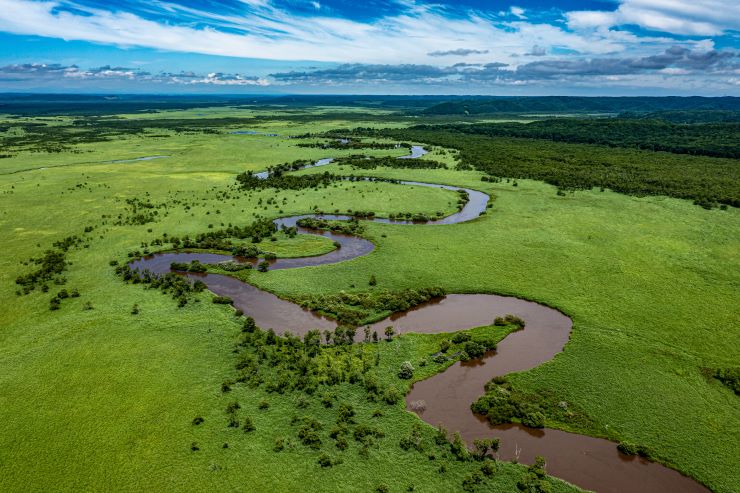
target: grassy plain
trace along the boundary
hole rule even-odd
[[[374,419],[387,435],[366,461],[358,457],[356,445],[349,447],[343,464],[325,471],[316,462],[318,454],[300,445],[278,455],[272,450],[276,436],[295,437],[291,416],[310,414],[326,423],[325,435],[335,419],[333,410],[326,410],[313,398],[308,408],[298,408],[293,396],[264,395],[263,391],[242,389],[224,396],[219,385],[234,369],[232,349],[240,324],[230,307],[209,303],[210,295],[202,294],[201,301],[179,310],[171,297],[120,282],[108,263],[165,232],[179,236],[207,231],[209,226],[250,223],[257,214],[272,216],[309,212],[315,205],[326,210],[361,208],[386,214],[397,211],[399,203],[409,212],[454,211],[456,196],[453,192],[381,183],[346,183],[316,192],[284,193],[260,192],[224,200],[215,198],[214,190],[223,190],[234,183],[235,173],[305,156],[319,150],[294,148],[288,140],[241,136],[227,136],[242,143],[244,154],[261,154],[260,160],[222,159],[228,153],[217,144],[195,157],[131,163],[63,166],[0,176],[0,227],[5,253],[0,260],[0,327],[0,417],[6,426],[0,435],[1,491],[130,491],[259,490],[369,491],[382,482],[398,486],[412,481],[419,491],[434,491],[441,486],[454,490],[477,464],[449,462],[446,474],[437,473],[440,464],[399,448],[398,442],[418,420],[398,406],[381,405],[384,416]],[[50,247],[52,242],[72,234],[86,238],[86,247],[70,250],[66,289],[78,288],[81,298],[64,300],[60,311],[49,311],[49,298],[62,287],[51,284],[49,292],[17,296],[13,279],[31,268],[23,263]],[[127,214],[125,199],[148,199],[155,203],[181,199],[191,207],[170,207],[156,222],[143,225],[113,226],[114,217]],[[381,346],[386,378],[401,382],[395,375],[399,358],[417,360],[436,339],[428,337],[426,347],[409,336]],[[253,418],[259,431],[249,435],[226,426],[224,407],[236,398]],[[509,492],[522,473],[522,467],[503,464],[489,490]],[[374,408],[357,388],[349,386],[339,392],[341,399],[352,403],[363,420]],[[120,154],[111,143],[105,158],[126,159],[127,139],[120,140]],[[315,240],[298,239],[281,253],[297,254]],[[5,159],[1,165],[10,169],[36,156]],[[256,403],[263,398],[270,400],[270,410],[256,411]],[[556,481],[555,492],[574,491],[571,487]],[[198,414],[207,421],[199,427],[190,424]],[[70,157],[63,154],[45,157],[49,162]],[[323,447],[334,456],[340,455],[330,443]],[[185,145],[187,138],[174,136],[175,145]],[[273,197],[279,205],[257,205]],[[201,451],[191,452],[191,442],[197,442]],[[134,304],[139,305],[139,315],[130,314]],[[198,146],[197,138],[186,145]],[[87,225],[96,229],[84,234]],[[93,310],[82,308],[89,301]]]
[[[164,232],[179,236],[207,231],[209,225],[250,223],[257,213],[268,217],[321,210],[364,209],[378,213],[451,211],[456,197],[451,192],[379,183],[341,183],[335,188],[289,193],[262,192],[216,200],[214,193],[232,185],[237,172],[292,160],[342,155],[342,151],[295,147],[295,141],[281,137],[222,134],[118,139],[84,148],[85,154],[24,155],[0,160],[0,174],[41,166],[46,168],[0,176],[0,234],[5,244],[0,263],[0,416],[5,428],[0,434],[0,490],[21,491],[262,490],[367,491],[384,481],[399,491],[413,481],[417,491],[455,490],[476,465],[450,462],[446,474],[437,473],[440,464],[399,448],[398,442],[418,419],[399,406],[384,406],[377,422],[387,435],[365,461],[352,445],[342,464],[325,470],[316,465],[316,454],[300,445],[282,454],[271,451],[277,436],[296,437],[290,416],[310,414],[331,426],[336,414],[313,400],[302,410],[292,398],[244,388],[224,396],[219,385],[233,369],[232,345],[239,326],[231,308],[204,301],[179,309],[171,297],[120,282],[107,263]],[[486,216],[461,225],[416,227],[367,224],[367,234],[379,247],[370,255],[337,265],[270,272],[253,278],[258,285],[285,296],[351,290],[376,275],[379,290],[443,285],[449,292],[487,292],[520,296],[558,307],[574,319],[574,335],[563,353],[542,367],[511,377],[515,384],[530,391],[549,390],[588,413],[598,426],[585,432],[648,445],[660,459],[721,492],[740,491],[736,462],[740,431],[740,408],[732,391],[702,376],[701,368],[731,366],[740,359],[737,309],[740,289],[740,212],[705,210],[678,199],[630,197],[609,192],[587,191],[557,196],[553,187],[537,182],[483,183],[477,171],[376,169],[359,173],[472,187],[491,193],[496,200]],[[30,269],[22,263],[71,233],[88,238],[88,247],[70,251],[67,288],[79,288],[81,298],[64,300],[60,311],[47,310],[51,293],[16,296],[14,278]],[[158,202],[185,199],[192,208],[172,207],[157,222],[138,226],[116,226],[101,216],[125,213],[125,199],[136,197]],[[434,337],[408,335],[380,346],[385,377],[391,380],[400,360],[416,361],[436,343]],[[227,428],[223,409],[236,398],[258,427],[253,435]],[[274,124],[248,128],[286,135],[346,126],[347,122],[324,120],[316,124]],[[486,490],[511,492],[523,468],[504,464]],[[350,385],[337,392],[366,420],[377,406]],[[161,154],[170,158],[137,163],[77,164]],[[257,205],[260,198],[277,197],[277,206]],[[207,421],[197,428],[190,423],[198,414]],[[556,481],[554,491],[573,491],[569,486]],[[268,410],[256,409],[261,398],[271,402]],[[438,150],[434,155],[451,164],[451,156]],[[140,315],[130,315],[133,303],[140,305]],[[190,443],[197,442],[202,450],[192,453]],[[326,445],[329,455],[342,455]],[[95,309],[81,309],[88,300]]]
[[[358,174],[413,179],[471,187],[491,193],[496,199],[488,214],[470,223],[441,227],[406,228],[379,224],[368,225],[368,232],[379,245],[377,251],[352,263],[291,271],[273,272],[258,280],[259,284],[286,296],[308,289],[321,290],[330,279],[352,284],[376,274],[378,286],[395,289],[423,285],[441,285],[451,292],[488,292],[518,296],[555,306],[574,319],[574,331],[566,350],[551,362],[511,378],[526,390],[548,390],[583,409],[599,424],[587,433],[648,445],[662,461],[702,481],[717,491],[738,491],[740,480],[734,467],[740,435],[740,408],[732,391],[713,380],[706,380],[700,369],[733,366],[740,358],[740,336],[737,310],[740,285],[740,215],[736,209],[707,211],[686,201],[658,197],[636,198],[610,192],[587,191],[558,196],[554,187],[528,180],[496,184],[480,182],[478,173],[443,170],[358,170]],[[551,421],[550,427],[568,427]],[[341,173],[355,173],[346,167]]]

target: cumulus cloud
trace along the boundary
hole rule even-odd
[[[185,71],[177,73],[161,72],[154,74],[137,68],[115,67],[108,65],[94,68],[82,69],[76,65],[71,65],[28,63],[30,64],[17,64],[0,67],[0,81],[7,81],[18,82],[27,81],[32,82],[59,81],[63,79],[70,81],[90,81],[115,80],[137,82],[152,84],[189,85],[200,85],[264,86],[270,84],[267,80],[261,77],[222,73],[218,72],[206,74],[200,74]]]
[[[730,74],[740,69],[740,56],[735,52],[711,50],[704,52],[699,52],[676,46],[668,49],[657,55],[638,58],[596,58],[585,60],[544,60],[530,63],[517,67],[516,75],[521,78],[554,78],[566,76],[596,76],[636,74],[654,71],[663,71],[667,74],[683,74],[696,73],[706,75],[714,73]]]
[[[410,84],[463,84],[496,82],[506,84],[546,82],[556,80],[584,79],[643,74],[719,76],[731,76],[740,72],[740,54],[733,51],[693,51],[676,45],[656,55],[641,57],[619,57],[572,60],[560,59],[535,61],[514,67],[506,63],[494,62],[482,64],[459,63],[446,67],[413,64],[387,65],[346,64],[327,69],[275,73],[270,76],[277,84],[335,85],[395,82]]]
[[[633,24],[647,29],[677,34],[709,36],[718,35],[731,30],[740,30],[740,2],[729,0],[622,0],[616,11],[574,11],[566,14],[568,26],[572,29],[609,28],[615,26]]]
[[[481,50],[460,48],[460,49],[451,50],[443,51],[436,51],[428,53],[428,55],[433,57],[452,56],[467,56],[477,54],[485,54],[489,53],[489,50]]]
[[[538,57],[545,56],[547,53],[546,48],[535,44],[531,49],[529,52],[525,53],[525,56],[531,56]]]

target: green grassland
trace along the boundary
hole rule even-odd
[[[317,453],[298,444],[290,417],[311,415],[331,428],[337,414],[312,397],[300,408],[295,397],[241,387],[224,395],[219,386],[234,370],[233,345],[241,324],[230,307],[210,303],[207,292],[182,309],[168,296],[119,281],[108,263],[160,235],[192,235],[225,225],[250,223],[258,215],[274,217],[320,210],[372,210],[382,216],[396,211],[452,213],[457,199],[454,192],[374,182],[342,182],[320,190],[237,193],[233,188],[236,173],[296,159],[340,156],[345,151],[302,148],[286,136],[350,126],[346,121],[325,119],[313,124],[278,122],[245,128],[280,133],[280,137],[220,134],[116,138],[109,142],[79,145],[82,154],[23,153],[0,161],[0,231],[5,250],[0,262],[0,419],[5,424],[0,436],[0,491],[127,491],[260,490],[370,491],[383,481],[401,492],[412,482],[418,491],[456,490],[477,464],[451,461],[440,475],[439,462],[397,446],[418,419],[398,405],[372,403],[353,385],[336,389],[339,399],[353,405],[360,420],[373,422],[387,434],[364,460],[355,445],[340,453],[326,436],[323,450],[345,462],[325,470],[316,464]],[[595,426],[582,432],[647,445],[659,459],[721,492],[739,491],[740,481],[735,465],[740,434],[740,408],[731,390],[703,376],[701,369],[733,366],[740,358],[737,309],[740,284],[740,218],[738,210],[705,210],[687,201],[660,197],[639,198],[593,190],[557,195],[555,188],[537,181],[481,182],[478,171],[385,169],[354,171],[346,167],[340,172],[468,186],[492,194],[495,203],[484,217],[460,225],[410,227],[369,223],[364,234],[378,246],[371,254],[342,264],[250,274],[251,282],[285,297],[366,289],[373,274],[379,290],[442,286],[449,292],[485,292],[514,295],[555,306],[574,319],[574,331],[566,350],[549,363],[509,378],[515,386],[532,392],[549,391],[587,413]],[[64,300],[59,311],[48,311],[49,299],[61,286],[19,297],[13,279],[31,268],[22,264],[72,233],[85,238],[86,245],[68,253],[67,288],[79,288],[80,298]],[[439,336],[406,335],[378,346],[382,378],[403,387],[395,372],[402,360],[417,362],[438,347]],[[148,199],[156,203],[188,202],[190,209],[172,205],[152,223],[115,227],[111,218],[127,213],[126,198]],[[512,491],[524,468],[506,463],[486,485],[486,491]],[[250,435],[226,426],[224,407],[235,399],[241,403],[240,417],[251,416],[258,430]],[[316,239],[281,240],[275,244],[285,256],[313,253],[330,246]],[[163,154],[170,158],[136,163],[98,164],[102,161]],[[297,445],[279,453],[272,451],[276,437],[291,437]],[[437,147],[431,156],[453,166],[453,154]],[[430,364],[414,376],[418,379],[442,368]],[[553,491],[576,491],[555,480]],[[368,151],[373,155],[401,155],[395,151]],[[300,173],[339,170],[335,165]],[[190,423],[197,415],[206,419],[199,427]],[[270,403],[268,410],[256,408],[262,398]],[[548,427],[572,427],[549,419]],[[258,203],[274,196],[276,204]],[[215,197],[227,189],[231,198]],[[383,416],[370,417],[379,406]]]
[[[195,234],[223,224],[252,222],[256,213],[273,216],[306,212],[317,206],[327,210],[361,207],[387,214],[396,210],[391,204],[402,204],[410,211],[455,211],[456,199],[454,192],[382,183],[341,183],[320,192],[282,193],[262,192],[227,200],[213,198],[213,189],[227,189],[242,166],[213,171],[207,164],[193,165],[152,161],[128,165],[73,166],[6,175],[2,178],[0,227],[6,252],[2,259],[2,329],[0,336],[0,414],[6,426],[0,436],[0,459],[4,465],[0,490],[29,491],[171,490],[292,490],[309,485],[313,491],[366,491],[381,483],[413,482],[420,491],[432,491],[440,484],[453,489],[478,465],[450,462],[446,474],[437,473],[440,464],[401,450],[397,443],[419,419],[405,412],[401,405],[382,405],[384,416],[375,420],[387,433],[367,459],[359,459],[355,445],[346,452],[345,463],[326,471],[316,464],[317,453],[299,446],[279,455],[272,451],[276,436],[296,437],[290,422],[292,414],[311,414],[330,426],[335,417],[314,399],[308,408],[296,408],[294,396],[266,395],[259,390],[223,395],[219,385],[233,370],[232,347],[240,325],[231,308],[210,303],[206,293],[200,301],[180,310],[169,296],[121,283],[107,263],[166,231],[173,235]],[[29,268],[21,263],[41,254],[53,241],[74,233],[86,238],[86,247],[70,250],[66,289],[79,289],[80,299],[66,299],[60,311],[48,311],[48,300],[61,286],[52,285],[50,292],[16,296],[13,280]],[[113,226],[110,218],[126,212],[124,199],[136,197],[159,202],[177,197],[192,203],[191,209],[172,208],[156,222],[137,226]],[[412,335],[382,346],[387,377],[396,381],[398,358],[417,360],[437,339],[429,336],[427,345],[412,344]],[[264,396],[272,403],[268,412],[251,412],[259,431],[251,435],[226,427],[225,406],[238,398],[247,412]],[[324,240],[300,238],[262,244],[266,250],[282,245],[284,255],[307,253],[307,248],[325,247]],[[523,468],[504,464],[490,486],[492,491],[511,491]],[[338,392],[365,420],[372,411],[362,392],[349,387]],[[276,198],[279,206],[257,206],[259,199]],[[207,420],[198,428],[190,423],[198,414]],[[555,482],[555,491],[574,491],[562,482]],[[191,452],[191,442],[199,442],[200,452]],[[134,303],[140,307],[139,315],[130,314]],[[88,225],[96,228],[88,234],[82,232]],[[94,309],[82,310],[88,301]]]

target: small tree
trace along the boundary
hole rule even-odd
[[[469,459],[469,452],[466,445],[460,435],[458,431],[454,435],[452,443],[450,445],[450,450],[453,455],[460,461],[464,461]]]
[[[387,341],[391,341],[393,336],[395,333],[395,331],[393,327],[391,326],[387,326],[384,331]]]
[[[321,334],[319,330],[315,329],[307,332],[304,337],[304,345],[309,356],[314,356],[318,354],[321,342]]]
[[[480,460],[485,458],[489,451],[494,452],[498,451],[499,445],[499,440],[500,439],[496,438],[491,439],[474,439],[474,446],[476,450],[476,458]]]
[[[258,264],[258,266],[257,270],[260,272],[267,272],[269,269],[270,265],[268,261],[264,261],[264,260]]]
[[[256,430],[256,428],[253,421],[251,417],[247,416],[244,419],[242,427],[244,432],[247,433],[252,432]]]

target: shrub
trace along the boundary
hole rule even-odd
[[[204,418],[200,416],[196,416],[192,421],[192,424],[197,426],[198,425],[202,424],[204,422]]]
[[[469,460],[470,454],[466,446],[459,433],[460,432],[456,432],[450,445],[450,451],[455,458],[460,461],[464,461]]]
[[[718,369],[714,371],[713,377],[717,379],[730,389],[733,390],[736,395],[740,395],[740,367],[736,367],[734,368],[724,368]]]
[[[270,265],[268,261],[263,261],[259,263],[257,269],[260,272],[267,272],[269,269]]]
[[[390,488],[387,484],[383,483],[381,483],[375,488],[376,493],[388,493],[390,492]]]
[[[217,296],[213,297],[212,302],[215,304],[232,304],[233,300],[229,297],[225,296]]]
[[[243,427],[242,425],[243,430],[245,433],[252,432],[256,430],[256,428],[253,421],[251,417],[247,416],[246,416],[243,421]]]
[[[398,377],[402,379],[411,379],[413,376],[414,369],[412,365],[409,361],[404,361],[401,365],[398,373]]]
[[[259,402],[258,407],[259,409],[264,410],[268,409],[270,405],[268,401],[264,399],[263,399]]]
[[[321,446],[322,442],[318,432],[322,427],[321,423],[313,418],[307,416],[302,419],[303,423],[298,431],[298,437],[303,444],[317,451]]]
[[[451,344],[450,340],[446,339],[445,339],[441,342],[440,347],[440,352],[445,353],[448,351],[451,346]]]
[[[134,304],[131,310],[131,314],[134,315],[136,315],[140,313],[140,310],[138,304]]]
[[[471,337],[469,333],[463,332],[458,332],[453,335],[451,339],[452,343],[457,344],[458,344],[469,341]]]
[[[498,326],[515,325],[522,329],[525,325],[525,321],[519,317],[511,314],[508,314],[503,317],[496,317],[494,320],[494,325]]]
[[[285,439],[282,437],[278,437],[275,439],[275,443],[273,449],[274,452],[279,452],[284,450],[285,448]]]
[[[463,351],[467,357],[464,359],[473,359],[482,357],[485,353],[486,347],[476,342],[472,341],[469,341],[464,344]]]
[[[449,443],[447,430],[440,424],[439,424],[436,430],[434,438],[435,444],[440,446],[445,445]]]
[[[383,399],[387,404],[392,405],[397,403],[401,400],[402,394],[393,386],[389,386],[385,391],[383,395]]]
[[[637,447],[635,444],[627,442],[620,442],[617,447],[618,450],[624,454],[628,455],[633,456],[637,455]]]
[[[496,463],[493,461],[486,461],[481,467],[480,471],[484,476],[491,477],[496,472],[497,466],[496,468]]]
[[[336,447],[340,450],[344,451],[345,450],[349,447],[349,443],[348,442],[345,438],[340,436],[336,440]]]
[[[543,428],[545,423],[545,417],[543,413],[538,411],[534,411],[536,412],[531,412],[524,415],[521,421],[525,426],[533,428]]]
[[[482,484],[483,478],[480,472],[476,471],[465,478],[462,483],[462,487],[464,491],[474,491],[478,485]]]
[[[338,412],[337,423],[346,423],[350,424],[354,423],[353,417],[355,416],[355,412],[352,406],[346,403],[341,403],[338,408]]]

